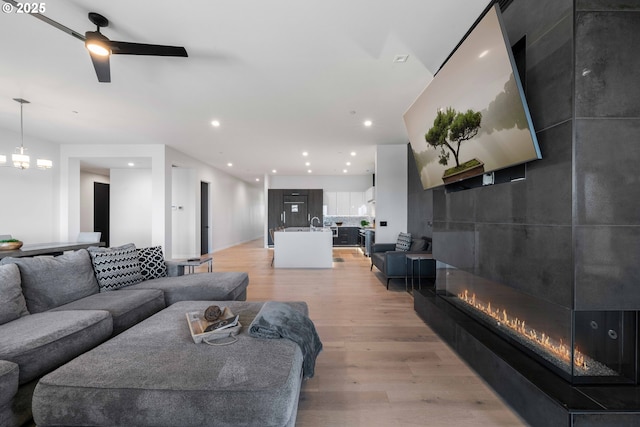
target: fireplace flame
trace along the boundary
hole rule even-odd
[[[499,325],[504,325],[527,339],[535,343],[546,351],[552,354],[568,363],[571,363],[571,350],[570,346],[565,345],[562,341],[558,342],[543,332],[539,332],[532,328],[526,327],[525,321],[509,316],[506,309],[502,309],[492,308],[490,301],[485,305],[477,300],[475,293],[469,295],[468,289],[458,295],[459,299],[479,311],[490,316],[497,321]],[[573,362],[575,366],[583,369],[587,369],[585,357],[575,346],[573,357]]]

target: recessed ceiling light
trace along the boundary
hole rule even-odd
[[[311,173],[312,173],[312,170],[310,169],[306,172]]]
[[[305,162],[305,166],[310,166],[310,162]]]
[[[130,162],[129,161],[128,166],[132,167],[136,165],[132,162]]]
[[[303,152],[302,155],[306,157],[307,155],[308,157],[308,152],[304,151],[306,152]]]
[[[352,156],[356,156],[356,152],[351,152],[350,155]]]
[[[220,126],[220,122],[217,120],[213,120],[211,123],[212,126],[214,127],[218,127]]]
[[[403,63],[407,61],[409,56],[408,54],[404,54],[400,55],[396,55],[393,60],[394,63]]]
[[[364,121],[364,126],[366,127],[370,127],[372,126],[372,122],[371,120],[368,120]]]
[[[346,162],[346,166],[350,166],[351,164],[351,162]]]
[[[347,173],[349,171],[347,169],[343,169],[343,173]]]
[[[255,179],[257,183],[258,182],[260,181],[260,178],[257,178]]]
[[[489,53],[489,50],[486,50],[482,52],[478,55],[479,58],[483,58],[485,56]]]
[[[232,167],[234,165],[230,162],[228,163],[227,164],[228,167]]]
[[[274,173],[277,173],[277,171],[278,170],[274,169],[273,168],[272,173],[276,174]]]

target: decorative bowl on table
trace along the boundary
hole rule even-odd
[[[23,243],[24,242],[13,239],[12,240],[8,240],[0,241],[0,250],[16,250],[20,249],[23,245]]]
[[[336,222],[334,223],[338,226],[342,226],[343,222]]]

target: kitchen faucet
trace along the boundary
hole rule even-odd
[[[317,217],[313,217],[310,222],[310,228],[314,229],[314,225],[313,224],[314,220],[318,220],[319,224],[320,223],[320,219],[316,216]]]

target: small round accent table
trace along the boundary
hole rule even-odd
[[[419,289],[421,289],[421,268],[422,260],[429,260],[433,259],[432,254],[406,254],[406,262],[407,264],[405,272],[405,290],[408,291],[408,285],[409,265],[411,265],[411,291],[415,290],[414,289],[414,283],[415,269],[414,264],[417,260],[418,268],[418,281]]]

